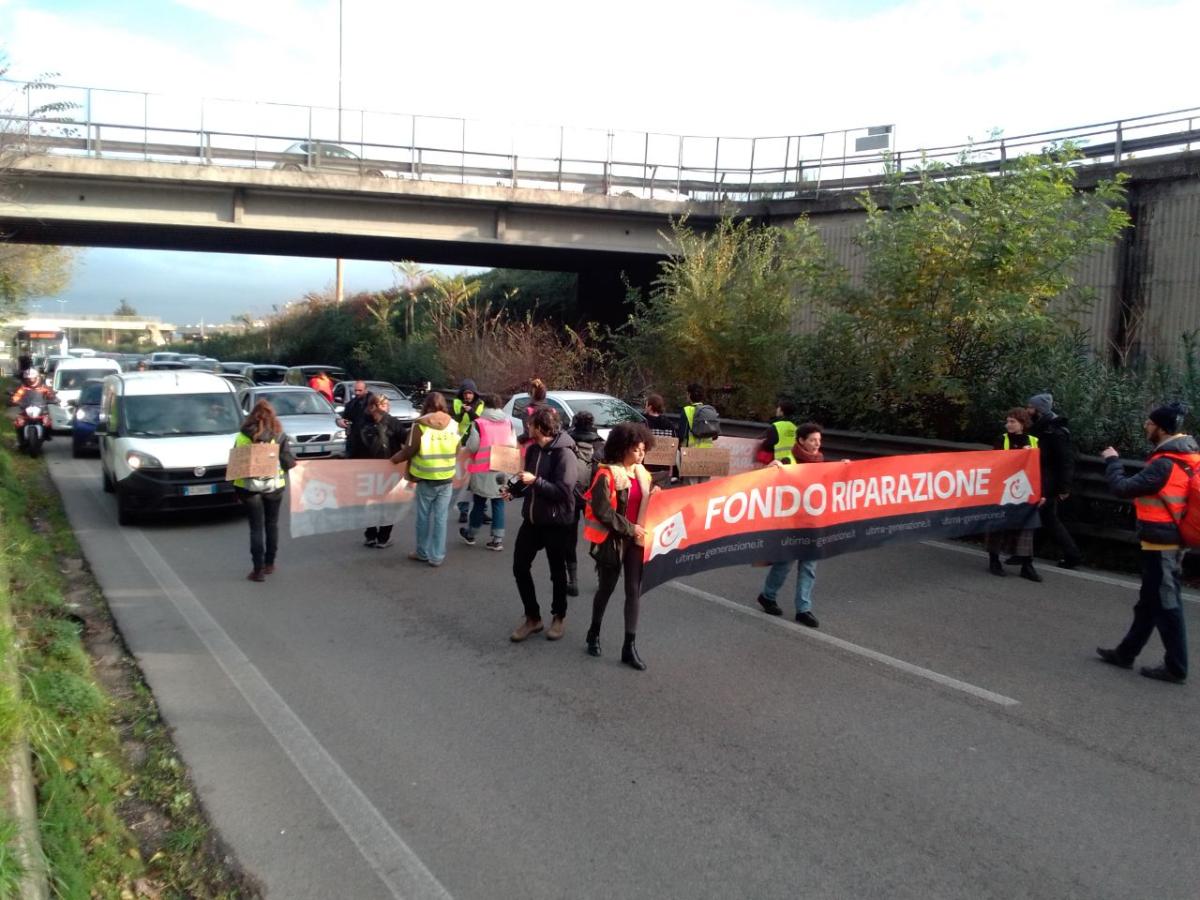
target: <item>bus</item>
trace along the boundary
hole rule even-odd
[[[62,329],[51,326],[42,326],[35,323],[24,323],[19,325],[11,341],[10,358],[13,367],[19,366],[21,359],[31,359],[34,365],[39,367],[43,366],[46,358],[52,355],[67,355],[69,345],[66,332]]]

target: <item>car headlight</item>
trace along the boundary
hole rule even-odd
[[[343,429],[334,432],[333,437],[333,441],[338,441],[345,440],[347,436],[347,432]]]
[[[126,457],[126,461],[129,467],[134,470],[145,469],[161,469],[163,464],[155,457],[151,455],[140,451],[132,450],[127,453]]]
[[[86,419],[86,415],[85,410],[81,408],[75,412],[74,418],[79,421],[83,421]]]

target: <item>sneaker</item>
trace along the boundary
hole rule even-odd
[[[369,539],[363,541],[363,546],[367,548],[373,548],[377,546],[377,540],[373,538]]]
[[[511,642],[521,642],[525,640],[533,634],[542,632],[543,628],[542,620],[525,618],[519,626],[514,630],[510,636]]]
[[[247,575],[247,579],[256,582],[265,582],[265,577],[261,569],[255,569]]]
[[[782,616],[782,610],[779,606],[776,601],[768,599],[763,594],[757,596],[757,601],[765,613],[772,616]]]
[[[374,546],[378,549],[383,549],[391,547],[393,545],[393,541],[390,538],[389,540],[376,542]]]
[[[444,560],[435,561],[431,559],[427,559],[426,561],[429,566],[435,568],[442,567]]]
[[[795,614],[795,621],[798,623],[810,628],[819,628],[819,623],[816,617],[810,612],[804,612]]]
[[[503,544],[501,540],[493,538],[486,543],[486,549],[493,551],[503,551]]]
[[[1123,669],[1132,669],[1133,665],[1132,661],[1127,661],[1121,658],[1115,649],[1096,647],[1097,656],[1105,662]]]
[[[423,562],[429,563],[428,558],[415,551],[408,553],[407,558],[414,561]]]
[[[262,571],[264,575],[270,575],[275,573],[275,568],[274,564],[266,564]]]
[[[1142,666],[1140,670],[1140,674],[1148,678],[1174,684],[1184,684],[1186,681],[1186,676],[1178,675],[1168,670],[1165,666],[1149,667]]]
[[[472,546],[476,545],[476,539],[472,533],[465,527],[459,529],[459,533],[462,539],[467,545]]]
[[[547,640],[556,641],[563,637],[565,630],[565,618],[562,616],[553,616],[551,625],[546,631],[546,636]]]

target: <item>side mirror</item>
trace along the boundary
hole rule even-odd
[[[344,412],[345,408],[344,405],[338,405],[334,407],[336,415],[341,416]]]

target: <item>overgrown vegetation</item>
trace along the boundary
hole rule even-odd
[[[0,649],[15,656],[24,692],[14,705],[31,747],[38,793],[41,838],[53,895],[64,898],[147,896],[231,898],[254,895],[226,868],[150,695],[121,655],[104,668],[105,687],[83,644],[83,638],[116,643],[111,623],[83,566],[58,498],[46,482],[43,464],[13,455],[11,435],[0,435],[0,548],[9,576],[0,583],[0,602],[12,603],[17,635],[0,635]],[[0,887],[10,878],[13,828],[0,821]],[[8,699],[8,715],[0,715],[0,739],[11,740],[16,726]],[[68,583],[72,586],[72,602],[63,599]]]

